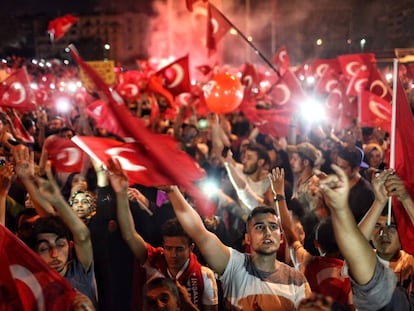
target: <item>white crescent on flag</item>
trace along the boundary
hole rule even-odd
[[[279,107],[280,106],[284,105],[289,101],[291,93],[288,87],[284,84],[278,84],[280,85],[276,85],[275,88],[280,90],[281,91],[283,95],[276,103]]]
[[[65,158],[66,156],[67,158],[66,162],[63,163],[63,165],[68,166],[72,166],[78,163],[81,157],[81,153],[79,149],[72,147],[66,147],[68,148],[64,148],[56,157],[57,160],[60,160]]]
[[[383,120],[390,120],[391,114],[390,108],[388,108],[383,105],[382,104],[371,99],[369,102],[369,108],[373,114],[374,114],[379,118]]]
[[[2,97],[3,101],[7,101],[15,105],[19,105],[19,104],[23,103],[26,98],[26,91],[22,84],[19,82],[14,82],[10,85],[10,89],[13,89],[19,93],[18,98],[14,99],[12,99],[11,100],[9,91],[5,92]]]
[[[33,295],[37,305],[37,310],[42,311],[46,311],[45,302],[43,293],[42,288],[39,282],[36,278],[34,274],[25,267],[20,265],[15,264],[9,266],[13,278],[22,282],[29,288]]]
[[[178,64],[175,64],[170,67],[175,73],[176,74],[175,77],[174,81],[168,85],[167,84],[167,88],[173,88],[177,86],[183,81],[184,75],[184,71],[183,67]]]
[[[359,62],[353,61],[351,62],[349,62],[345,67],[345,71],[346,71],[348,75],[353,76],[356,74],[359,69],[360,69],[361,65]]]
[[[132,163],[129,159],[126,158],[121,156],[120,153],[125,152],[136,154],[135,150],[123,147],[115,147],[107,150],[104,152],[114,158],[118,159],[123,169],[127,170],[128,171],[142,171],[147,169],[146,167]]]

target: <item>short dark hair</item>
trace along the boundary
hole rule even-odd
[[[143,292],[144,304],[146,303],[145,294],[149,291],[156,288],[160,288],[165,287],[170,289],[172,294],[176,297],[178,304],[181,305],[181,299],[180,292],[174,280],[167,278],[162,277],[158,277],[152,279],[145,284],[143,288]]]
[[[37,220],[34,224],[32,233],[31,244],[30,246],[35,249],[37,242],[37,238],[38,234],[47,233],[55,233],[58,237],[67,239],[68,241],[72,241],[72,234],[67,226],[59,216],[52,215],[50,216],[42,217]]]
[[[249,150],[257,153],[258,159],[258,160],[262,159],[266,162],[263,164],[269,164],[270,162],[270,158],[268,153],[266,149],[263,145],[253,142],[251,142],[246,146],[246,150]]]
[[[324,251],[328,253],[331,253],[339,251],[339,250],[335,237],[331,217],[326,217],[328,218],[323,219],[317,226],[315,230],[315,240],[317,240]]]
[[[362,150],[360,150],[356,147],[344,147],[340,146],[338,152],[338,157],[339,157],[348,162],[351,167],[354,168],[360,167],[363,156]]]
[[[190,237],[184,230],[179,222],[177,218],[172,218],[163,223],[161,227],[161,233],[163,237],[178,237],[176,236],[182,237],[186,237],[188,240],[190,245],[192,243],[192,239]]]
[[[256,207],[250,212],[250,213],[247,218],[246,224],[247,228],[252,219],[257,215],[261,214],[265,214],[269,213],[275,215],[277,218],[278,216],[276,210],[276,209],[270,206],[264,205],[260,205]]]

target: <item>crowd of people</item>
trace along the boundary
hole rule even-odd
[[[184,117],[186,109],[182,109],[174,122],[158,118],[149,126],[160,133],[173,136],[182,147],[206,173],[205,181],[215,180],[216,186],[205,194],[215,207],[214,216],[199,215],[195,201],[178,185],[158,185],[151,187],[130,184],[119,160],[113,157],[104,167],[93,158],[87,159],[81,172],[58,172],[48,160],[48,147],[59,138],[69,139],[75,135],[116,136],[96,126],[81,108],[63,117],[53,109],[20,114],[20,120],[34,140],[28,144],[19,137],[7,109],[0,113],[1,155],[3,161],[0,171],[0,221],[79,292],[73,306],[79,310],[389,310],[413,310],[414,257],[402,249],[396,221],[386,207],[389,196],[401,203],[410,219],[414,224],[414,202],[405,181],[392,169],[388,169],[389,135],[382,130],[371,128],[360,128],[357,122],[339,131],[319,127],[313,131],[296,135],[297,121],[292,121],[288,137],[276,137],[261,133],[238,111],[224,115],[209,113],[207,119],[194,115]]]

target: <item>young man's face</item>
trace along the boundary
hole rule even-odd
[[[250,150],[246,150],[242,160],[243,168],[243,173],[247,175],[249,175],[253,174],[257,171],[258,167],[258,161],[259,161],[258,157],[257,152]]]
[[[349,180],[352,180],[357,174],[359,170],[359,168],[354,168],[350,165],[348,161],[345,160],[338,156],[336,162],[336,163],[345,173]]]
[[[302,159],[298,153],[294,152],[291,156],[289,160],[290,165],[293,173],[295,174],[299,174],[303,172],[304,168],[304,164]]]
[[[66,238],[57,236],[55,233],[41,233],[37,235],[36,253],[53,269],[56,270],[59,274],[63,275],[66,273],[70,250],[70,246],[69,242]]]
[[[178,301],[176,296],[172,293],[171,289],[166,286],[162,286],[164,287],[154,288],[149,290],[144,296],[144,311],[175,311],[180,310]]]
[[[248,231],[245,237],[246,242],[254,252],[263,255],[272,255],[276,253],[280,245],[281,234],[280,231],[279,222],[275,214],[270,213],[256,214],[250,221],[248,227]]]
[[[190,253],[192,249],[192,245],[189,242],[188,238],[184,236],[177,236],[173,237],[163,236],[164,246],[164,255],[169,269],[172,270],[177,271],[181,269],[189,257]]]
[[[377,251],[377,254],[382,258],[389,260],[393,258],[401,249],[401,245],[395,223],[392,220],[390,226],[387,226],[387,216],[380,216],[376,224],[374,231],[372,235],[372,240],[373,244]]]

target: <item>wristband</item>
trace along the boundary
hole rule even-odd
[[[284,195],[277,194],[274,198],[274,201],[281,201],[286,200]]]

